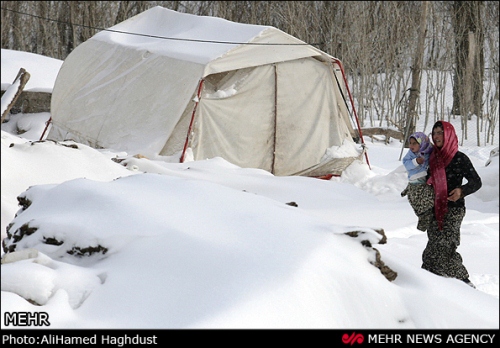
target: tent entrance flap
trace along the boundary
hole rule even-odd
[[[335,90],[337,87],[330,64],[311,58],[304,58],[277,64],[277,104],[276,128],[275,175],[289,175],[319,163],[328,148],[342,145],[344,140],[351,137],[349,129],[345,123],[340,109]]]
[[[193,149],[194,160],[202,160],[215,157],[221,157],[232,163],[244,168],[260,168],[271,172],[274,152],[274,106],[275,102],[274,93],[274,68],[270,65],[241,69],[230,72],[225,72],[223,76],[219,74],[210,75],[206,77],[195,117],[192,134],[189,145]]]
[[[345,124],[345,111],[341,107],[343,101],[338,101],[338,92],[335,78],[330,64],[309,57],[296,60],[214,74],[205,77],[190,121],[183,155],[189,146],[193,152],[194,160],[202,160],[215,157],[221,157],[238,166],[264,169],[276,175],[289,175],[318,164],[328,148],[342,145],[344,140],[351,137],[350,126]]]

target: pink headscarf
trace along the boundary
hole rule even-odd
[[[443,130],[443,146],[439,149],[436,145],[430,156],[429,161],[430,176],[427,183],[433,186],[435,193],[435,206],[434,208],[439,230],[443,230],[443,224],[444,216],[448,210],[448,192],[445,168],[451,161],[458,151],[458,138],[452,124],[444,121],[438,121],[433,127],[433,131],[441,123]]]

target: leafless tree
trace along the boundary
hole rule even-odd
[[[79,45],[97,33],[154,6],[160,6],[182,12],[206,16],[215,16],[237,22],[273,26],[342,60],[362,127],[393,126],[403,131],[410,117],[424,118],[426,125],[440,119],[476,115],[478,122],[474,130],[462,129],[462,141],[475,131],[478,144],[492,143],[494,130],[498,123],[499,85],[499,14],[499,3],[494,1],[434,2],[411,1],[175,1],[1,1],[1,47],[35,53],[63,60]],[[419,95],[412,95],[410,91],[418,89],[412,70],[418,67],[420,72]],[[421,18],[423,5],[428,3],[425,27]],[[417,67],[416,53],[423,50],[424,54]],[[479,141],[479,130],[487,136]],[[450,91],[449,85],[456,87]]]

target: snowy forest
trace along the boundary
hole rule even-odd
[[[499,144],[493,135],[498,124],[499,85],[499,4],[493,1],[292,1],[1,1],[1,48],[35,53],[54,58],[64,60],[73,49],[93,35],[152,7],[160,6],[182,12],[206,16],[214,16],[237,22],[273,26],[308,43],[341,60],[356,107],[356,112],[362,127],[392,127],[406,134],[412,131],[418,119],[431,126],[438,119],[462,118],[461,141],[468,140],[470,144],[481,146]]]

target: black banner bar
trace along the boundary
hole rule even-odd
[[[299,338],[310,337],[315,339],[323,339],[325,343],[352,347],[369,344],[494,344],[498,345],[498,329],[471,329],[449,330],[432,329],[374,330],[337,329],[333,330],[304,330],[287,329],[283,330],[223,329],[164,329],[20,329],[2,329],[2,346],[14,346],[23,344],[56,345],[62,344],[75,346],[106,345],[120,347],[138,345],[146,345],[151,346],[171,344],[173,339],[185,339],[181,342],[194,342],[199,338],[205,343],[215,342],[220,343],[226,342],[252,344],[261,344],[272,338],[280,338],[280,343],[295,342]],[[239,340],[232,342],[233,338]]]

